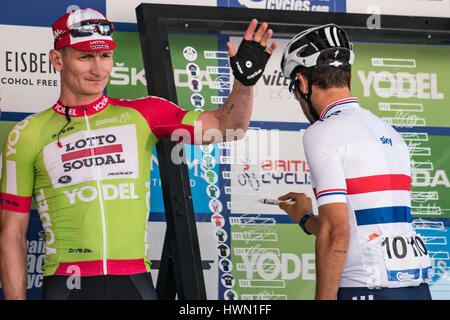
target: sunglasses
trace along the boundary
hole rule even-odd
[[[114,30],[113,26],[109,21],[103,20],[85,20],[87,21],[82,21],[76,24],[72,25],[69,31],[73,37],[81,37],[92,36],[95,32],[103,36],[111,36]]]

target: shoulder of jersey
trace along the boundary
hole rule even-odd
[[[125,99],[109,98],[110,100],[110,104],[118,106],[136,108],[146,108],[150,105],[155,105],[155,106],[159,105],[170,104],[179,108],[178,106],[166,99],[154,96],[145,96],[145,97],[133,99]]]
[[[49,108],[45,110],[38,113],[31,114],[22,120],[16,123],[16,125],[9,131],[8,136],[8,141],[17,147],[19,144],[23,146],[23,148],[27,149],[30,155],[33,149],[38,145],[40,140],[42,137],[43,132],[48,131],[48,123],[51,122],[51,117],[55,114],[52,108]]]
[[[313,124],[309,126],[306,130],[304,134],[304,141],[307,141],[311,143],[317,143],[318,141],[322,141],[331,139],[332,140],[338,136],[342,137],[343,136],[345,137],[348,132],[345,128],[348,128],[348,118],[346,117],[344,112],[340,111],[339,113],[327,117],[323,119],[317,121]]]
[[[317,140],[322,136],[324,132],[323,127],[324,127],[323,124],[318,121],[316,121],[316,122],[308,127],[305,131],[303,137],[304,142],[308,141],[312,143]]]
[[[341,127],[346,120],[345,114],[343,114],[343,112],[339,110],[339,113],[330,115],[324,118],[317,121],[309,127],[308,128],[307,130],[313,131],[320,130],[324,130],[331,129],[337,127]]]
[[[17,123],[14,128],[18,128],[23,131],[25,129],[27,129],[38,126],[44,126],[54,113],[52,107],[47,109],[40,112],[28,115],[27,117]]]

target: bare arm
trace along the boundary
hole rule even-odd
[[[19,213],[2,209],[0,219],[0,279],[2,286],[5,299],[10,299],[21,300],[26,298],[27,274],[27,247],[26,236],[29,219],[29,214]]]
[[[305,225],[306,230],[316,236],[316,272],[317,276],[316,291],[316,299],[336,299],[338,289],[343,269],[345,264],[349,242],[349,225],[347,207],[346,203],[330,203],[319,207],[319,217],[313,216],[307,219]],[[281,203],[280,208],[286,212],[294,222],[299,223],[300,219],[306,214],[312,212],[312,200],[303,193],[296,193],[292,192],[277,198],[280,200],[290,200],[294,202],[293,204]]]
[[[248,127],[252,111],[253,103],[253,87],[245,86],[236,80],[233,85],[232,92],[223,105],[217,110],[202,112],[194,126],[201,126],[201,130],[202,136],[200,141],[196,139],[196,144],[200,144],[215,143],[223,141],[231,141],[243,138]]]
[[[223,105],[217,110],[202,112],[195,125],[195,132],[201,132],[201,137],[196,135],[195,140],[195,144],[201,144],[214,143],[224,141],[231,141],[243,138],[247,129],[249,124],[253,106],[253,86],[246,86],[235,79],[231,93]],[[273,32],[264,21],[255,33],[255,31],[258,21],[254,18],[250,23],[244,35],[244,39],[248,40],[252,39],[265,47],[271,39]],[[231,42],[227,42],[229,57],[236,55],[236,50]],[[271,55],[278,44],[274,41],[266,51]]]
[[[321,300],[328,299],[336,299],[338,289],[343,269],[345,264],[349,242],[349,225],[347,207],[346,203],[330,203],[319,207],[319,213],[320,221],[318,228],[316,242],[316,299]]]

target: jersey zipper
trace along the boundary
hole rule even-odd
[[[91,166],[95,171],[95,178],[97,185],[98,198],[100,207],[101,219],[102,223],[103,255],[103,260],[102,258],[103,266],[103,274],[106,275],[108,274],[107,265],[107,238],[106,225],[105,212],[103,202],[103,197],[101,185],[100,181],[101,175],[99,166]],[[84,116],[87,130],[89,137],[93,141],[91,134],[91,131],[88,117],[86,107],[84,110]]]

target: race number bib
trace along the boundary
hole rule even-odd
[[[385,262],[389,281],[407,281],[430,278],[432,269],[430,259],[424,242],[419,234],[415,234],[411,236],[396,236],[384,237],[381,242],[381,245],[383,249]]]

